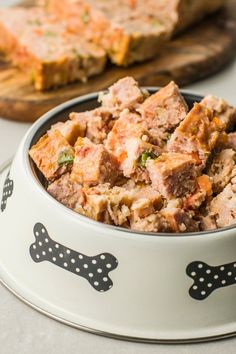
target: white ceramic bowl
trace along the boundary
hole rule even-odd
[[[214,231],[188,234],[144,234],[102,224],[75,213],[53,199],[44,189],[28,155],[29,147],[55,122],[67,118],[69,112],[74,110],[81,111],[95,107],[97,95],[92,94],[64,103],[46,114],[32,126],[22,141],[8,174],[9,167],[1,174],[0,189],[3,193],[0,214],[0,231],[1,235],[0,258],[0,275],[3,283],[27,303],[50,316],[79,328],[97,333],[125,339],[155,342],[165,341],[169,342],[198,341],[232,335],[236,332],[236,242],[236,229],[231,227]],[[183,94],[190,105],[201,98],[188,94]]]

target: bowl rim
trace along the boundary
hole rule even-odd
[[[90,224],[92,226],[125,233],[129,233],[135,236],[147,236],[155,238],[160,237],[177,239],[175,238],[196,237],[212,234],[216,235],[223,232],[232,230],[236,228],[236,224],[221,228],[205,231],[171,233],[157,232],[145,232],[133,230],[118,226],[106,224],[92,219],[86,216],[82,215],[67,207],[58,201],[47,192],[33,172],[31,159],[28,153],[33,141],[34,137],[47,122],[54,117],[73,106],[91,101],[96,99],[101,91],[83,95],[64,102],[50,110],[40,117],[30,128],[27,132],[24,139],[22,148],[23,152],[23,164],[26,174],[37,190],[51,203],[53,203],[53,207],[61,209],[62,212],[66,213],[71,217],[75,218],[80,221]],[[185,99],[188,98],[193,100],[200,101],[203,97],[203,96],[181,89],[180,91],[183,95]],[[154,93],[160,89],[160,87],[150,86],[145,86],[141,88],[153,93]]]

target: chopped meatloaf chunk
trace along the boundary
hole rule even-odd
[[[214,217],[208,214],[209,215],[204,216],[200,216],[200,228],[202,231],[213,230],[217,228],[216,222]]]
[[[26,71],[33,82],[37,90],[44,90],[63,85],[78,80],[84,81],[89,77],[103,71],[106,60],[106,56],[104,51],[93,43],[90,43],[77,35],[72,34],[67,31],[64,22],[55,22],[52,17],[39,8],[13,8],[9,9],[0,9],[0,50],[4,52],[14,64]]]
[[[113,184],[118,176],[118,170],[116,162],[114,158],[106,149],[101,143],[97,145],[92,143],[88,138],[78,138],[78,139],[75,145],[75,156],[74,163],[72,168],[71,177],[74,182],[85,185],[89,186],[93,186],[99,184],[109,182]]]
[[[212,180],[209,176],[205,175],[200,175],[202,176],[197,177],[197,186],[194,192],[186,196],[183,201],[183,205],[184,209],[198,209],[202,204],[208,198],[212,195]]]
[[[110,183],[102,184],[95,187],[84,189],[83,188],[84,198],[81,202],[77,204],[75,211],[76,211],[95,220],[107,223],[113,223],[116,225],[127,225],[130,214],[130,207],[132,203],[133,196],[133,192],[125,189],[121,187],[117,187],[111,188]]]
[[[74,150],[62,134],[57,130],[56,130],[48,134],[44,135],[35,145],[31,147],[29,153],[31,157],[39,169],[49,182],[59,177],[66,172],[70,170],[73,163],[74,157]]]
[[[123,172],[124,176],[134,178],[135,180],[148,181],[148,176],[145,167],[145,162],[142,153],[146,156],[152,156],[157,157],[161,152],[161,148],[148,142],[149,138],[146,128],[140,121],[141,117],[136,113],[132,113],[125,109],[120,115],[120,118],[115,123],[111,131],[108,135],[105,145],[110,152],[116,157],[119,165],[119,169]]]
[[[210,203],[208,207],[209,215],[213,218],[215,218],[216,224],[218,228],[232,225],[236,223],[236,178],[233,178],[229,184],[224,188],[222,192],[217,195]]]
[[[76,121],[83,125],[84,129],[84,135],[90,139],[93,143],[99,144],[103,143],[113,126],[115,122],[111,113],[106,109],[101,107],[90,111],[82,112],[73,112],[70,114],[70,118],[72,121]]]
[[[139,107],[139,106],[144,100],[147,94],[144,93],[139,87],[137,82],[131,77],[126,77],[119,80],[114,84],[108,88],[107,92],[101,92],[99,98],[99,103],[100,101],[103,107],[113,114],[114,117],[119,116],[120,112],[126,108],[132,111]]]
[[[173,131],[186,116],[188,111],[187,105],[179,90],[178,86],[172,81],[168,85],[161,89],[157,92],[146,99],[138,109],[141,115],[144,122],[147,127],[152,143],[162,146],[164,145]]]
[[[52,183],[48,186],[47,191],[57,200],[66,206],[71,209],[74,209],[79,200],[81,196],[81,187],[79,184],[75,183],[71,180],[70,173],[66,173]]]
[[[68,120],[64,122],[59,122],[51,126],[51,128],[48,132],[49,135],[56,130],[60,131],[60,132],[66,139],[69,143],[69,144],[73,146],[75,143],[78,137],[81,136],[83,137],[85,132],[85,128],[83,124],[82,125],[80,120]]]
[[[79,0],[48,0],[46,8],[58,18],[67,21],[69,31],[80,34],[104,48],[111,60],[116,64],[125,66],[138,61],[143,61],[156,55],[162,46],[170,36],[170,30],[165,27],[162,23],[162,18],[157,19],[156,16],[140,12],[134,13],[130,8],[127,2],[114,1],[92,0],[83,1]]]
[[[160,213],[165,219],[168,223],[169,229],[172,232],[191,232],[198,231],[199,229],[199,223],[193,219],[194,215],[194,213],[190,211],[185,211],[182,209],[169,206],[165,207],[167,208],[161,210]]]
[[[219,119],[212,114],[214,113],[203,106],[195,102],[194,106],[183,121],[180,124],[172,135],[167,145],[168,151],[193,154],[195,153],[199,159],[199,163],[200,167],[204,167],[209,156],[211,152],[215,146],[224,127],[223,123]]]
[[[227,147],[229,147],[236,151],[236,132],[232,132],[234,133],[229,133],[227,136],[227,144],[226,142]]]
[[[147,163],[147,170],[149,174],[152,184],[153,188],[157,189],[165,198],[169,199],[177,197],[182,197],[191,192],[196,188],[196,181],[197,173],[196,169],[194,165],[194,161],[191,155],[176,153],[163,153],[159,158],[155,159],[149,159]]]
[[[213,190],[216,194],[217,193],[221,192],[224,188],[236,174],[236,153],[234,150],[230,149],[225,149],[215,156],[209,169],[207,173],[211,178],[212,176],[213,184]]]
[[[205,106],[209,109],[213,110],[215,116],[217,116],[222,122],[225,126],[225,129],[228,131],[232,129],[235,126],[236,122],[236,108],[229,105],[224,99],[218,98],[212,95],[207,95],[201,102],[201,104]]]

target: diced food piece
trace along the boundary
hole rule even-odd
[[[232,132],[234,133],[229,133],[227,137],[227,147],[229,147],[236,151],[236,132]]]
[[[236,224],[236,178],[233,178],[229,184],[224,188],[222,192],[217,195],[211,202],[209,206],[209,214],[210,216],[215,218],[217,227],[219,227],[217,228],[229,226],[235,224]]]
[[[184,211],[183,209],[179,208],[171,207],[167,206],[165,209],[161,210],[160,214],[164,217],[168,225],[171,232],[191,232],[198,231],[199,229],[199,223],[193,219],[194,213],[190,211]]]
[[[203,203],[208,198],[212,195],[212,181],[210,177],[206,175],[202,175],[198,177],[197,178],[197,186],[195,191],[191,194],[184,198],[184,205],[183,205],[185,209],[198,209]]]
[[[170,135],[173,131],[186,116],[188,109],[187,105],[179,90],[178,86],[172,81],[168,85],[161,89],[156,93],[147,98],[144,102],[138,109],[147,127],[147,129],[151,137],[152,143],[157,144],[161,146],[166,143]]]
[[[69,143],[70,145],[74,145],[76,141],[79,136],[84,136],[85,130],[83,124],[81,124],[79,120],[68,120],[65,122],[59,122],[53,125],[52,126],[50,130],[48,132],[49,135],[56,130],[60,131],[60,132],[66,139]]]
[[[168,223],[166,219],[159,213],[154,213],[156,214],[151,214],[145,217],[132,220],[131,218],[131,229],[136,231],[149,232],[170,232],[169,224]]]
[[[148,142],[149,139],[148,132],[144,126],[140,121],[140,116],[136,113],[131,113],[125,109],[120,115],[120,118],[115,123],[112,130],[109,134],[105,144],[108,150],[112,152],[117,159],[120,169],[126,177],[131,177],[137,180],[146,181],[149,179],[145,168],[145,159],[148,157],[155,157],[159,156],[161,152],[161,148]]]
[[[194,161],[191,155],[176,153],[165,153],[155,160],[149,159],[147,163],[147,170],[149,174],[152,184],[153,188],[157,189],[165,198],[170,199],[176,197],[182,197],[191,192],[195,189],[196,185],[196,179],[197,173],[196,169],[194,165]]]
[[[133,192],[125,189],[121,187],[117,187],[111,188],[109,183],[101,184],[98,186],[83,190],[85,196],[84,201],[77,205],[75,210],[95,220],[100,221],[107,223],[113,223],[116,225],[127,225],[130,214],[130,206],[132,202],[132,198]]]
[[[208,214],[209,215],[204,216],[200,216],[200,229],[203,231],[205,231],[217,229],[217,227],[216,222],[214,217]]]
[[[144,100],[146,96],[139,87],[137,82],[131,77],[126,77],[121,79],[111,86],[109,87],[107,92],[102,92],[99,97],[99,101],[101,102],[102,106],[111,112],[114,116],[118,116],[120,112],[126,108],[132,111],[139,107],[139,106]]]
[[[78,138],[78,139],[75,145],[75,157],[71,175],[72,180],[77,183],[89,186],[93,186],[102,183],[111,182],[109,183],[113,184],[118,176],[118,170],[116,162],[114,158],[106,149],[102,144],[94,145],[89,139],[85,138]]]
[[[64,85],[77,80],[85,81],[89,77],[103,71],[106,60],[105,52],[94,44],[88,42],[77,35],[69,33],[66,26],[63,22],[57,22],[49,15],[39,8],[31,8],[27,9],[21,8],[13,8],[9,9],[0,9],[0,50],[4,52],[15,64],[27,72],[33,82],[37,90],[45,90],[54,87]]]
[[[66,206],[71,209],[74,209],[77,203],[78,203],[81,196],[81,187],[79,184],[75,183],[71,180],[70,173],[66,173],[49,185],[47,189],[50,194],[57,200]]]
[[[213,189],[215,193],[217,193],[221,192],[224,188],[236,174],[236,153],[234,150],[230,149],[225,149],[215,156],[209,169],[207,172],[210,177],[211,175],[213,182]]]
[[[213,112],[207,109],[203,106],[197,103],[195,103],[192,109],[185,118],[176,129],[168,142],[167,146],[168,150],[173,152],[188,153],[190,154],[193,153],[197,154],[200,160],[199,163],[201,167],[204,167],[209,156],[211,152],[215,146],[224,127],[223,123],[219,119],[213,115]]]
[[[70,114],[70,119],[73,121],[77,121],[84,126],[84,135],[89,138],[93,142],[97,144],[103,143],[113,126],[115,122],[111,113],[106,109],[102,108],[98,108],[93,110],[84,112],[80,112],[78,113],[74,112]]]
[[[49,181],[53,180],[59,177],[64,173],[70,170],[74,160],[74,151],[63,135],[57,130],[50,133],[50,135],[46,134],[30,149],[29,153],[38,168]]]
[[[225,126],[226,130],[231,130],[236,124],[236,108],[231,106],[224,100],[220,98],[218,98],[212,95],[207,95],[201,102],[201,104],[205,106],[209,109],[213,110],[215,116],[217,116],[222,122]]]

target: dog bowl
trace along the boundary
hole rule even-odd
[[[81,329],[117,338],[150,342],[195,342],[235,335],[236,329],[236,228],[232,227],[207,232],[180,234],[162,234],[142,233],[102,224],[75,213],[55,200],[44,190],[40,177],[28,155],[28,150],[46,131],[54,122],[66,120],[69,112],[91,109],[97,106],[97,94],[90,94],[67,102],[50,111],[34,124],[23,139],[12,164],[1,173],[0,182],[1,203],[0,218],[0,275],[3,283],[20,298],[36,309],[58,320]],[[184,96],[190,107],[195,101],[200,101],[201,97],[185,93]],[[149,88],[149,92],[156,92],[155,88]]]

